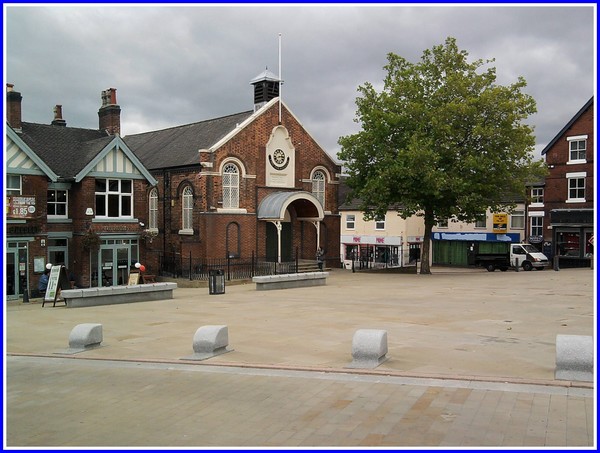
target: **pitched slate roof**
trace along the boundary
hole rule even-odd
[[[548,144],[542,151],[541,154],[545,155],[563,135],[580,117],[593,104],[594,97],[592,96],[586,103],[571,119],[559,132]]]
[[[61,179],[71,179],[93,159],[115,137],[107,135],[105,131],[47,125],[23,122],[20,137]]]
[[[150,170],[200,164],[199,153],[199,149],[207,149],[216,143],[254,113],[252,110],[227,116],[161,130],[125,136],[124,141],[146,167]]]

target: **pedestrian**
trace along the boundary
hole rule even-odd
[[[43,274],[40,277],[38,284],[38,289],[41,295],[44,296],[46,292],[49,280],[49,277],[50,269],[45,269]]]
[[[319,269],[319,270],[323,271],[324,252],[323,248],[319,247],[317,250],[316,255],[317,262]]]
[[[70,283],[70,287],[71,289],[75,288],[75,284],[76,280],[74,273],[65,267],[65,271],[68,277],[69,283]]]

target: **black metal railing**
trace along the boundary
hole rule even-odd
[[[159,270],[159,275],[175,278],[183,278],[191,280],[208,280],[210,271],[223,270],[227,280],[250,279],[255,276],[272,275],[297,272],[299,268],[297,254],[293,261],[278,263],[266,257],[258,257],[253,254],[249,257],[235,257],[206,259],[194,258],[191,253],[187,256],[177,253],[164,253],[160,255]]]

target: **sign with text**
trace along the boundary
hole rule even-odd
[[[506,233],[507,231],[508,219],[508,214],[504,213],[498,213],[493,214],[493,233]]]
[[[46,302],[53,302],[53,306],[55,306],[56,302],[64,299],[59,299],[61,289],[70,289],[70,283],[67,276],[65,267],[61,265],[55,265],[57,266],[52,266],[49,277],[48,284],[42,305],[42,308]]]
[[[18,219],[29,219],[34,217],[36,210],[36,200],[35,196],[7,196],[7,218]]]
[[[132,271],[129,276],[128,285],[138,285],[140,282],[140,273],[138,272],[134,272]]]

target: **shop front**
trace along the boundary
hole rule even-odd
[[[362,235],[360,236],[342,235],[341,240],[342,244],[341,257],[344,268],[348,269],[379,268],[402,267],[402,237],[396,236],[387,236],[383,237]]]
[[[585,267],[590,267],[594,255],[593,210],[589,209],[574,210],[570,209],[557,209],[550,212],[553,234],[554,254],[559,257],[558,261],[560,268]]]

